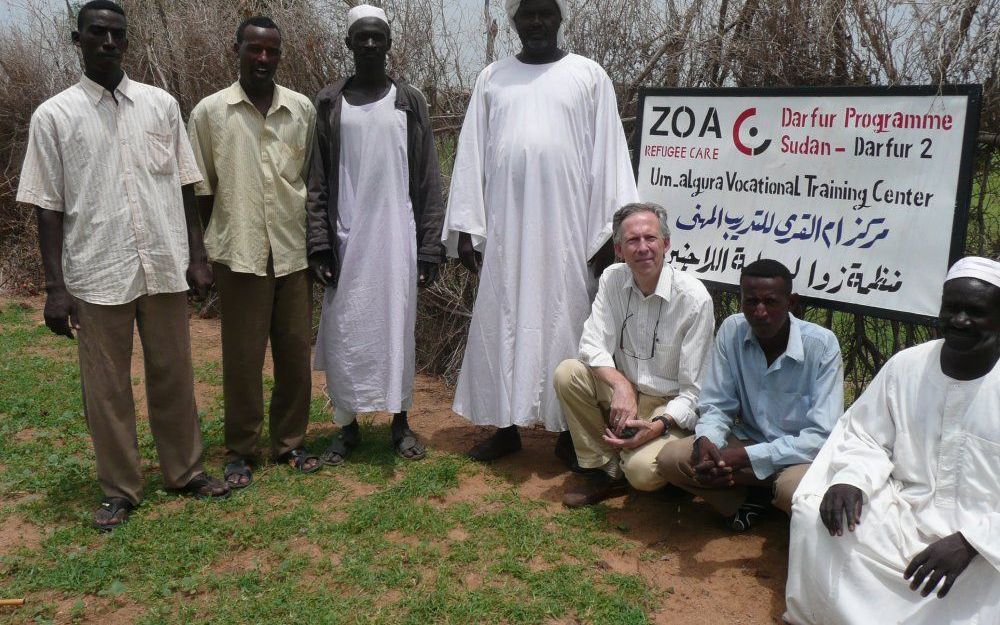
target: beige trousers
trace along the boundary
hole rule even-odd
[[[746,500],[749,487],[770,487],[773,496],[772,505],[791,515],[791,499],[799,483],[809,467],[808,463],[788,466],[780,469],[770,478],[759,480],[750,469],[741,470],[737,485],[730,487],[706,488],[694,479],[690,464],[696,436],[689,436],[680,440],[673,441],[661,449],[657,461],[661,472],[669,482],[703,499],[724,516],[732,516]],[[727,447],[745,447],[749,443],[730,435],[727,440]]]
[[[133,335],[137,325],[143,352],[149,422],[166,488],[180,488],[201,472],[202,442],[194,394],[186,293],[174,293],[143,296],[127,304],[108,306],[77,301],[80,329],[78,333],[80,370],[86,419],[95,450],[97,474],[104,494],[109,497],[122,497],[136,505],[142,500],[143,484],[136,430],[136,417],[131,378]]]
[[[625,475],[631,486],[638,490],[648,491],[657,490],[666,484],[667,480],[659,471],[656,460],[660,451],[668,441],[683,438],[688,433],[674,426],[666,436],[657,438],[633,450],[619,450],[607,444],[601,437],[608,422],[612,392],[611,387],[595,377],[588,366],[575,359],[569,359],[562,362],[555,370],[554,385],[571,433],[580,467],[595,468],[606,464],[618,455]],[[656,409],[664,404],[669,398],[647,395],[638,392],[638,419],[650,419]]]
[[[266,276],[234,272],[224,264],[214,263],[213,268],[220,296],[223,363],[224,433],[228,459],[255,459],[257,444],[263,427],[263,367],[267,344],[270,339],[274,369],[274,384],[269,407],[270,453],[274,458],[302,445],[308,424],[311,395],[311,286],[306,269],[276,279],[269,259]]]

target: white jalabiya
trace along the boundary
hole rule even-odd
[[[314,368],[325,371],[330,399],[340,415],[360,412],[408,410],[411,405],[414,374],[414,334],[417,292],[417,259],[415,225],[409,196],[405,113],[395,108],[396,90],[394,85],[386,96],[373,104],[353,106],[343,100],[340,121],[341,138],[337,235],[341,269],[338,286],[325,289]]]
[[[943,341],[938,340],[903,351],[890,360],[859,399],[842,418],[801,483],[793,501],[786,619],[797,625],[899,624],[922,625],[958,624],[995,625],[1000,622],[1000,365],[977,380],[957,381],[944,375],[939,364]],[[943,600],[911,591],[902,575],[912,558],[935,541],[959,531],[979,552]],[[839,483],[855,485],[866,494],[860,523],[855,532],[832,538],[818,517],[818,507],[829,485]]]
[[[442,240],[451,256],[456,255],[459,232],[469,232],[484,261],[453,409],[476,424],[500,426],[542,424],[554,432],[567,428],[550,377],[563,359],[575,357],[580,336],[596,286],[586,262],[609,239],[614,210],[638,199],[611,80],[597,63],[572,53],[554,64],[527,65],[512,57],[490,64],[478,77],[459,140]]]

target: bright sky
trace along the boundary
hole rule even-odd
[[[28,14],[25,8],[30,2],[37,6],[46,6],[51,7],[53,13],[65,11],[66,0],[0,0],[0,24],[7,25],[11,22],[25,20]],[[478,26],[482,10],[482,0],[445,0],[444,3],[449,13],[455,11],[465,16],[464,21],[474,21]]]
[[[459,24],[456,41],[471,42],[462,50],[460,62],[464,69],[474,75],[482,66],[484,51],[484,37],[482,33],[482,12],[483,0],[443,0],[447,16]],[[49,7],[53,16],[59,16],[66,11],[66,0],[0,0],[0,28],[16,23],[23,23],[31,14],[26,8],[29,4],[38,7]],[[499,0],[491,0],[493,7],[493,14],[503,29],[505,20]],[[71,0],[73,4],[79,3]]]

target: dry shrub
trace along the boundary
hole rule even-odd
[[[620,109],[630,132],[640,85],[710,86],[906,84],[977,82],[985,86],[981,129],[995,138],[979,146],[976,159],[976,186],[970,218],[968,250],[985,255],[1000,255],[1000,176],[996,175],[1000,103],[997,86],[1000,63],[1000,0],[571,0],[573,14],[566,25],[567,48],[601,62],[618,88]],[[284,31],[285,51],[279,82],[309,95],[352,68],[343,43],[345,12],[354,0],[123,0],[129,19],[130,49],[126,66],[131,77],[163,87],[178,98],[185,116],[199,99],[231,83],[237,77],[232,47],[235,26],[244,15],[270,14]],[[41,101],[77,80],[80,71],[75,49],[69,45],[69,10],[55,12],[37,0],[18,0],[28,6],[28,20],[0,28],[0,290],[33,291],[41,285],[33,216],[13,202],[31,112]],[[394,29],[391,70],[423,90],[430,104],[447,187],[456,140],[474,76],[483,65],[518,49],[500,0],[485,0],[473,11],[460,11],[456,0],[371,0],[385,7]],[[443,269],[440,281],[421,295],[418,323],[419,368],[453,378],[459,367],[476,281],[455,264]],[[928,329],[855,316],[816,311],[809,314],[838,332],[854,383],[863,384],[892,352],[928,336]],[[720,314],[731,310],[731,302],[718,295]]]

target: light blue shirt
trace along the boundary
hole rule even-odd
[[[699,401],[700,418],[695,429],[697,437],[705,436],[720,448],[725,447],[728,434],[752,442],[746,448],[755,475],[763,480],[786,466],[812,462],[838,419],[843,413],[843,368],[839,344],[834,334],[821,326],[789,316],[791,324],[786,350],[768,366],[765,355],[743,314],[739,313],[726,318],[718,331],[709,369]]]

